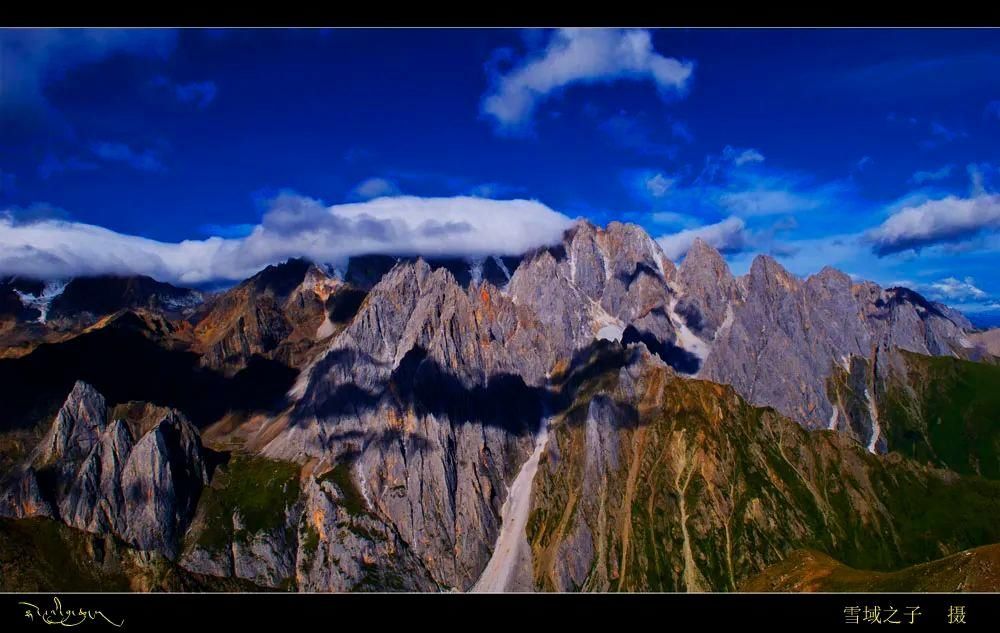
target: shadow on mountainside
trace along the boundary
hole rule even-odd
[[[333,350],[318,365],[310,381],[309,396],[301,401],[293,418],[301,422],[315,418],[333,424],[339,419],[352,419],[369,414],[384,406],[400,411],[412,411],[418,416],[432,416],[447,420],[454,424],[480,424],[501,429],[515,436],[534,435],[546,416],[560,413],[573,407],[593,381],[604,376],[615,376],[618,370],[634,358],[635,351],[611,341],[596,341],[574,355],[565,371],[555,378],[551,387],[527,385],[521,376],[507,373],[494,375],[483,384],[469,385],[428,356],[426,351],[417,345],[406,353],[396,368],[392,370],[365,354],[350,350]],[[632,406],[608,401],[600,410],[604,419],[618,426],[634,426],[640,417]],[[359,365],[372,368],[371,374],[358,370]],[[363,373],[365,385],[358,380],[357,373]],[[337,436],[350,440],[349,432]]]
[[[198,427],[204,427],[231,411],[276,410],[282,408],[285,395],[298,372],[278,362],[256,356],[251,359],[247,367],[230,378],[199,365],[199,356],[192,352],[168,349],[146,335],[150,333],[138,317],[129,313],[113,324],[59,343],[41,345],[29,355],[14,359],[0,359],[0,381],[3,405],[0,409],[0,429],[25,427],[53,414],[77,380],[88,382],[104,395],[110,405],[136,400],[179,409]]]

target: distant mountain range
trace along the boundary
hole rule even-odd
[[[0,589],[394,590],[721,591],[876,587],[888,590],[998,590],[996,573],[961,564],[964,581],[955,586],[956,553],[1000,542],[1000,336],[976,327],[963,314],[905,288],[882,288],[830,268],[801,280],[768,256],[757,256],[746,276],[734,277],[719,253],[699,239],[677,266],[640,227],[615,222],[603,228],[580,221],[558,243],[513,257],[450,259],[355,257],[342,272],[299,259],[271,266],[232,288],[212,293],[179,288],[145,277],[97,277],[62,280],[0,279]],[[73,573],[50,573],[56,561],[67,561]],[[917,582],[907,569],[937,569]],[[993,561],[989,546],[973,555]]]

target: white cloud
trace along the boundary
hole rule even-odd
[[[948,277],[928,283],[915,282],[908,280],[893,281],[889,286],[902,286],[914,290],[935,301],[946,302],[951,305],[962,305],[990,303],[990,294],[976,286],[974,278],[967,276],[962,279],[954,277]]]
[[[673,178],[668,178],[661,173],[656,173],[645,181],[645,186],[650,195],[657,198],[665,196],[675,182]]]
[[[118,233],[98,226],[55,219],[26,222],[16,220],[14,209],[0,214],[0,273],[47,278],[60,278],[90,274],[143,274],[179,284],[196,284],[216,280],[244,279],[266,265],[299,255],[320,262],[342,262],[349,256],[370,253],[437,256],[513,255],[559,239],[572,220],[536,201],[522,200],[501,201],[470,197],[436,198],[396,197],[328,207],[313,199],[285,194],[273,201],[272,207],[246,237],[226,239],[220,237],[171,243]]]
[[[995,194],[964,198],[951,196],[941,199],[925,201],[915,206],[907,206],[892,215],[880,225],[866,234],[875,253],[881,256],[940,243],[957,242],[972,238],[983,231],[1000,229],[1000,196]]]
[[[988,293],[975,286],[975,280],[971,277],[965,277],[962,281],[952,276],[932,283],[927,285],[926,289],[932,298],[954,301],[980,300],[988,298]]]
[[[379,197],[399,195],[400,191],[397,185],[388,179],[375,177],[367,179],[357,185],[351,192],[353,198],[361,200],[368,200]]]
[[[657,240],[666,255],[672,260],[676,260],[686,254],[696,238],[700,238],[721,252],[734,252],[742,250],[746,245],[747,240],[744,221],[736,217],[730,217],[720,222],[692,229],[688,229],[674,234],[661,236]]]
[[[758,150],[751,148],[737,148],[727,145],[723,150],[723,158],[739,166],[750,164],[763,162],[765,159],[764,155]]]
[[[554,92],[576,83],[607,83],[622,79],[653,81],[664,96],[683,93],[693,71],[693,63],[663,56],[654,50],[650,33],[644,30],[570,28],[555,31],[542,51],[522,61],[507,73],[494,76],[491,91],[482,99],[481,112],[494,119],[500,131],[523,132],[529,125],[536,106]]]

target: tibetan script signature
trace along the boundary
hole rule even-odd
[[[37,619],[46,624],[68,627],[75,627],[89,621],[103,621],[117,628],[121,628],[124,624],[124,620],[116,622],[106,616],[101,610],[85,609],[68,609],[63,606],[61,600],[57,597],[53,598],[54,608],[43,608],[31,603],[22,601],[18,604],[26,607],[24,614],[25,618],[32,622]]]

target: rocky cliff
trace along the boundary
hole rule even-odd
[[[141,434],[120,419],[109,420],[107,404],[102,396],[86,383],[78,381],[55,417],[49,430],[28,460],[17,468],[5,485],[0,511],[5,516],[15,518],[46,516],[57,518],[69,526],[97,534],[110,534],[141,550],[158,552],[169,558],[177,556],[179,540],[186,530],[202,487],[209,480],[198,433],[182,415],[171,410]]]

